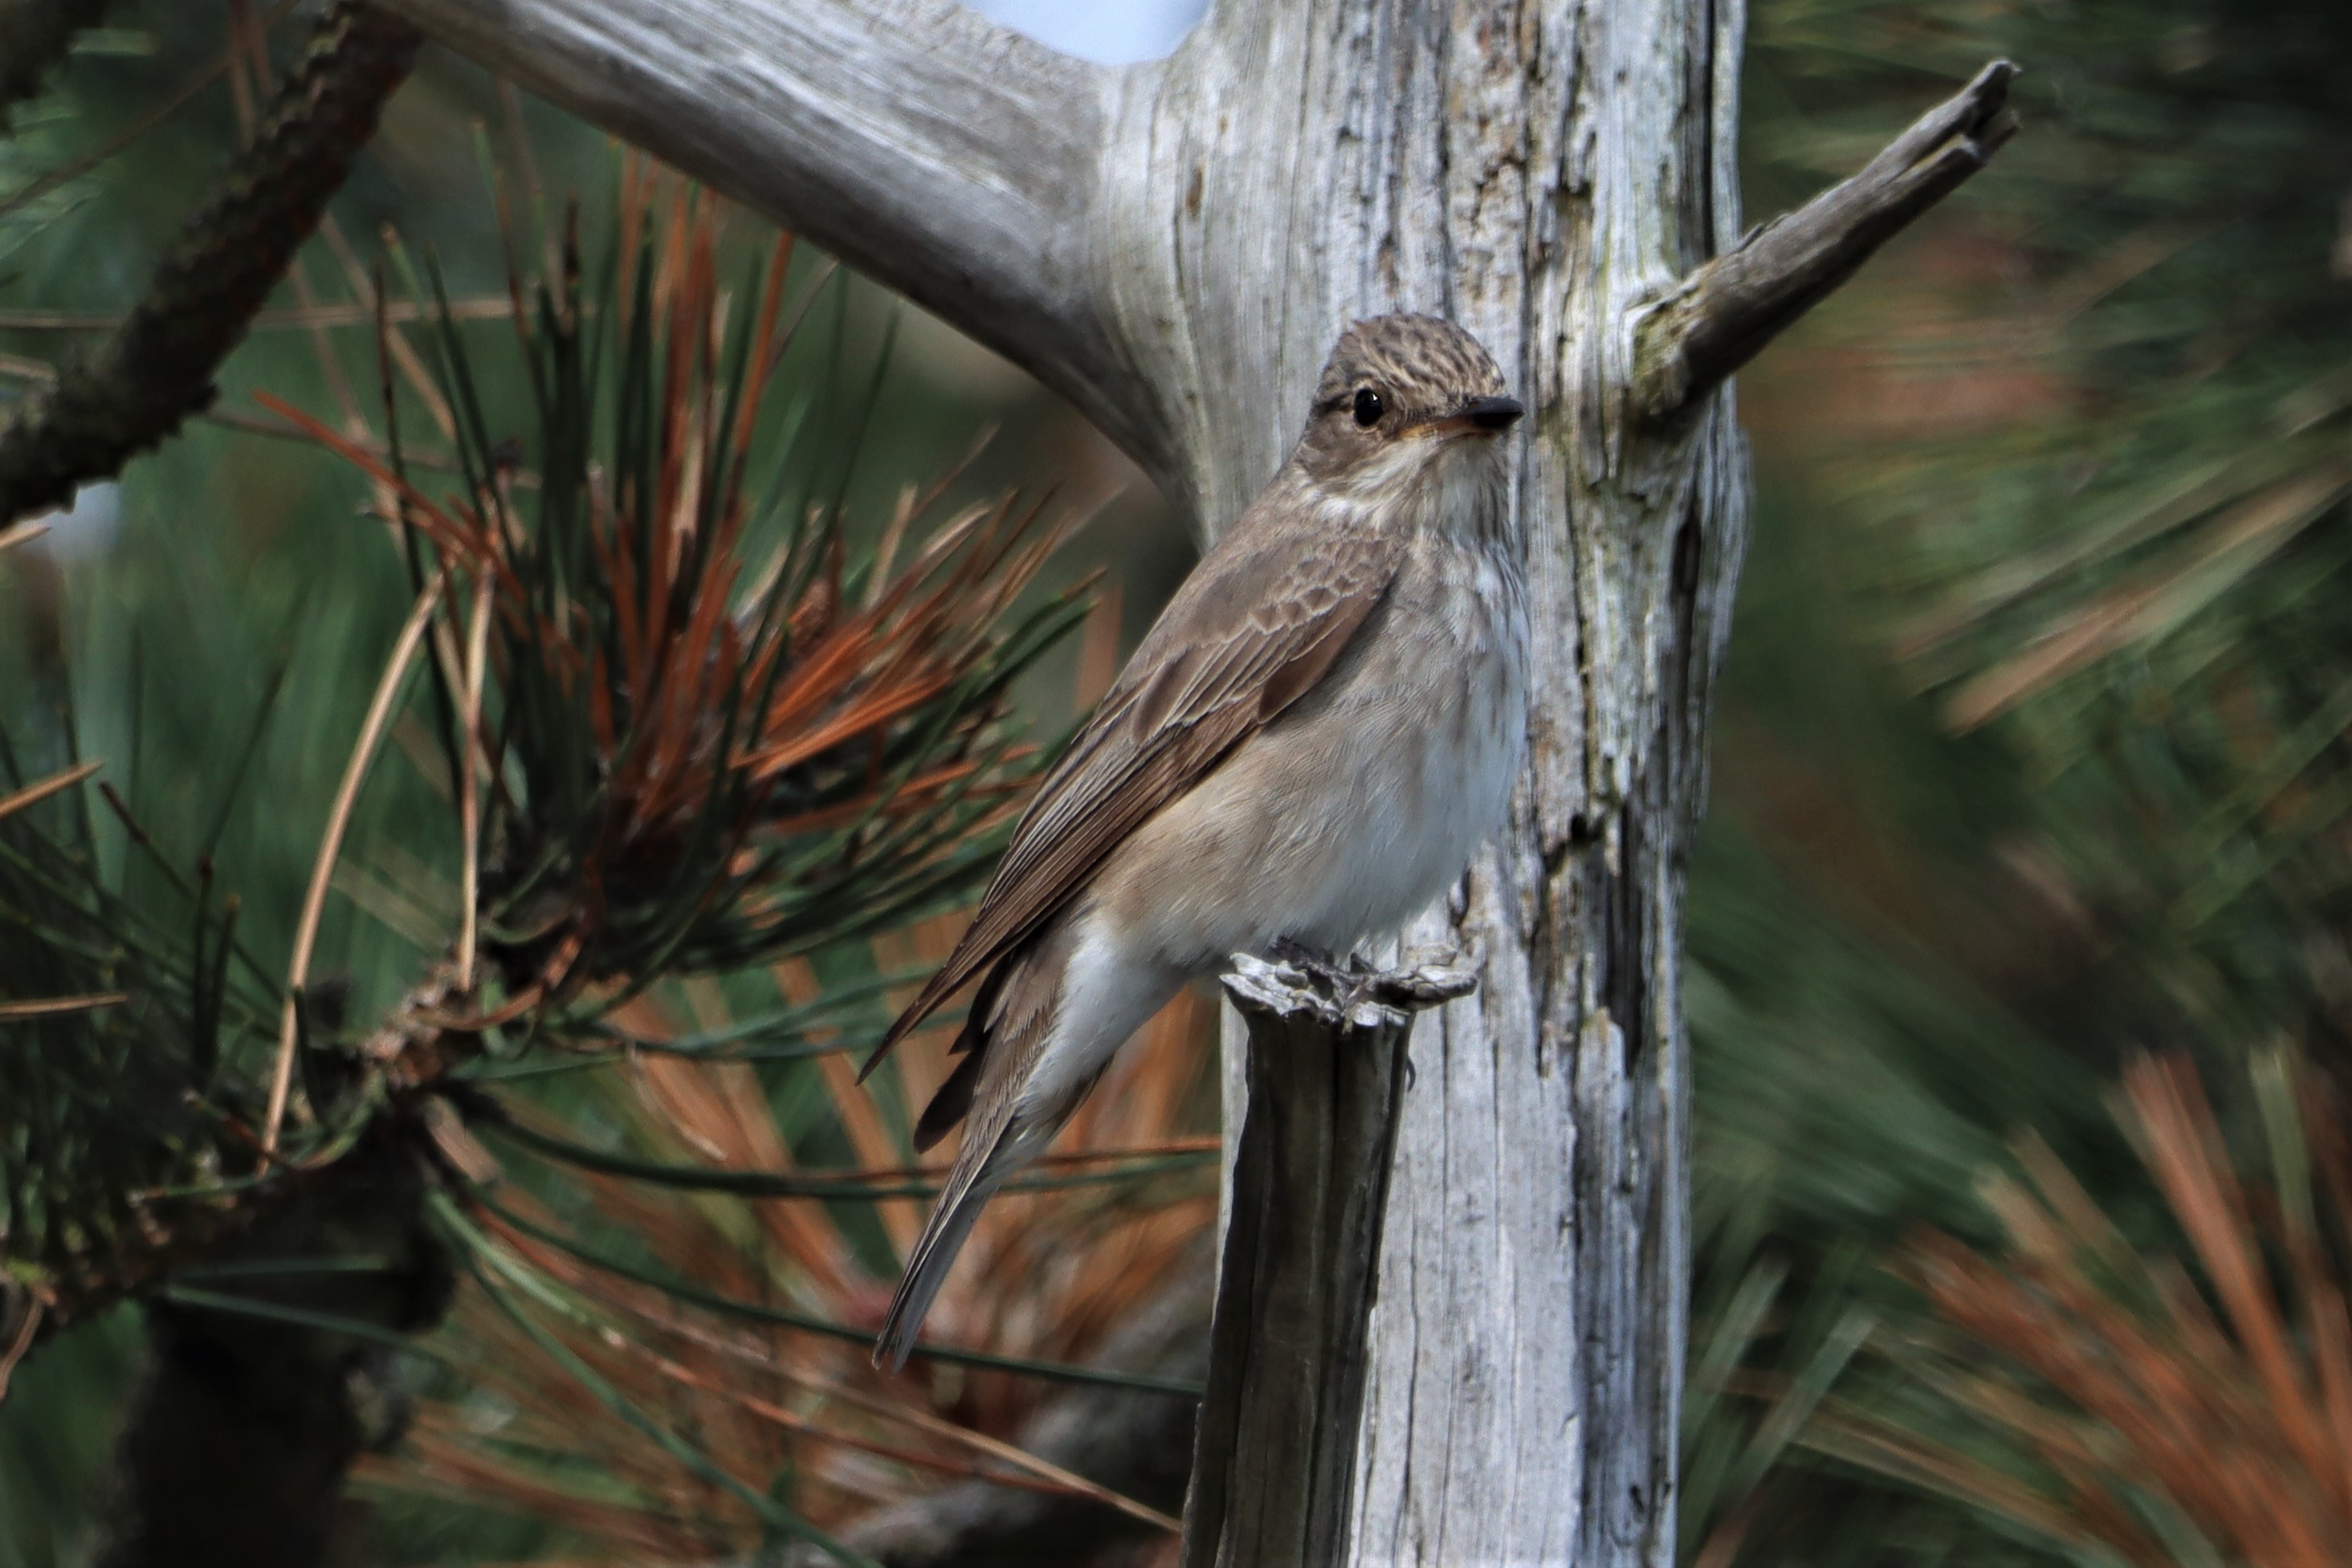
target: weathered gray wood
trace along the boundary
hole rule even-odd
[[[1087,411],[1121,444],[1139,445],[1148,433],[1125,423],[1137,400],[1118,395],[1126,372],[1092,302],[1097,267],[1093,217],[1108,104],[1118,73],[1062,56],[948,0],[390,0],[435,37],[758,210],[783,218],[858,270],[888,285],[1027,368]]]
[[[1373,1293],[1412,1014],[1475,988],[1469,971],[1443,966],[1360,976],[1297,962],[1268,963],[1239,954],[1224,986],[1246,1025],[1247,1110],[1235,1135],[1206,1393],[1201,1408],[1185,1520],[1186,1568],[1294,1568],[1339,1561],[1350,1521]]]
[[[1743,237],[1738,246],[1697,269],[1643,320],[1640,329],[1634,404],[1649,418],[1665,417],[1736,371],[1785,328],[1844,281],[1883,244],[1982,168],[2018,129],[2006,97],[2017,68],[2003,59],[1990,63],[1957,95],[1926,113],[1860,172]]]
[[[1685,1315],[1688,1087],[1679,991],[1683,867],[1705,797],[1706,719],[1748,524],[1748,465],[1727,388],[1701,396],[1707,302],[1734,295],[1682,286],[1740,235],[1735,149],[1742,0],[1223,0],[1171,59],[1114,69],[1066,60],[940,0],[386,0],[472,55],[790,225],[1033,371],[1093,417],[1213,538],[1278,465],[1328,347],[1349,319],[1401,308],[1448,315],[1485,342],[1532,409],[1514,479],[1536,633],[1530,766],[1505,830],[1408,941],[1484,955],[1480,991],[1425,1017],[1414,1030],[1377,1277],[1348,1563],[1669,1564]],[[1644,415],[1643,324],[1673,300],[1673,329],[1651,328],[1647,350],[1690,349],[1673,420]],[[1228,1104],[1241,1109],[1240,1052],[1228,1051]],[[1748,322],[1723,371],[1762,340]]]

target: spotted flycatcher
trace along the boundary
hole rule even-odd
[[[892,1027],[866,1069],[963,985],[981,980],[953,1052],[961,1058],[919,1120],[919,1149],[965,1123],[960,1152],[890,1307],[875,1357],[897,1370],[979,1212],[1004,1181],[1048,1146],[1129,1035],[1190,980],[1214,973],[1230,955],[1286,941],[1331,954],[1401,927],[1462,873],[1473,851],[1502,820],[1526,745],[1528,650],[1523,563],[1500,436],[1523,414],[1486,350],[1458,327],[1424,316],[1393,315],[1360,322],[1339,339],[1324,370],[1302,438],[1273,482],[1191,573],[1028,808],[970,926],[946,964]]]

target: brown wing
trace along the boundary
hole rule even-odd
[[[1247,518],[1189,577],[1095,714],[1046,778],[1023,818],[971,925],[944,966],[891,1027],[859,1074],[868,1074],[888,1051],[957,990],[1030,937],[1077,893],[1112,851],[1160,809],[1200,780],[1248,736],[1312,689],[1388,589],[1402,553],[1401,543],[1368,529],[1302,539],[1293,531],[1250,530]]]

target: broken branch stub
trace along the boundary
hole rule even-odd
[[[1238,954],[1223,984],[1247,1026],[1248,1109],[1238,1136],[1212,1336],[1210,1381],[1201,1409],[1184,1531],[1186,1568],[1264,1568],[1338,1562],[1349,1517],[1365,1381],[1365,1352],[1412,1014],[1469,993],[1477,983],[1469,969],[1434,963],[1396,972],[1344,971],[1303,959],[1271,962]]]

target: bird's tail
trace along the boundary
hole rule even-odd
[[[984,1153],[974,1148],[962,1156],[908,1256],[904,1276],[891,1302],[874,1350],[873,1364],[895,1375],[902,1369],[931,1304],[984,1207],[1018,1162],[1009,1157],[1013,1129],[1005,1128],[992,1139]]]

